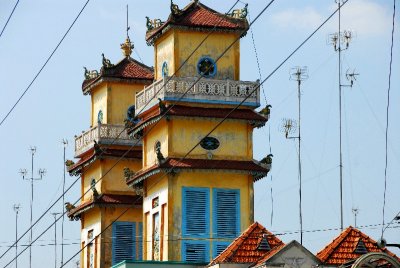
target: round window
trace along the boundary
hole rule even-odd
[[[218,148],[220,144],[219,140],[213,137],[206,137],[201,140],[200,145],[203,149],[210,150],[214,150]]]
[[[210,78],[215,76],[217,72],[217,67],[215,61],[209,57],[202,57],[198,62],[197,66],[197,70],[200,75],[206,77],[206,78]]]
[[[161,69],[162,75],[163,78],[167,76],[168,76],[169,72],[168,71],[168,66],[167,62],[164,62],[162,66],[162,71]]]

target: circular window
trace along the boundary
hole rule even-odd
[[[209,57],[202,57],[198,62],[197,66],[197,70],[200,75],[206,77],[206,78],[210,78],[215,76],[217,72],[217,67],[215,61]]]
[[[99,110],[97,117],[97,119],[98,123],[102,123],[103,121],[103,114],[102,110]]]
[[[168,66],[167,62],[164,62],[162,66],[162,71],[161,69],[162,75],[163,78],[167,76],[168,76]]]
[[[220,144],[219,140],[213,137],[206,137],[201,140],[200,145],[203,149],[210,150],[214,150],[218,148]]]

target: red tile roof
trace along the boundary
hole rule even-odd
[[[222,14],[196,1],[192,1],[191,3],[181,10],[181,14],[178,15],[170,14],[167,21],[162,24],[161,26],[146,32],[146,40],[149,44],[153,44],[155,40],[171,27],[183,27],[200,30],[203,29],[211,29],[216,27],[216,30],[234,31],[243,34],[249,27],[248,23],[246,19],[233,18],[225,14]]]
[[[370,252],[384,252],[400,260],[397,256],[385,248],[381,249],[377,246],[377,242],[359,230],[351,226],[346,229],[336,238],[316,255],[320,259],[323,264],[332,265],[340,265],[352,260],[359,258],[363,254],[354,253],[357,243],[361,240],[365,245],[366,249]]]
[[[152,83],[154,78],[154,73],[153,69],[137,61],[130,57],[126,57],[118,63],[111,67],[106,68],[102,67],[98,76],[94,78],[84,80],[82,85],[82,89],[84,94],[88,94],[93,87],[99,83],[103,81],[116,81],[132,83],[133,82],[139,82],[147,85]]]
[[[257,262],[261,258],[276,253],[280,248],[284,246],[284,243],[278,238],[257,222],[255,222],[229,245],[227,248],[210,263],[209,266],[222,263],[253,263]],[[265,235],[272,250],[268,251],[264,250],[259,250],[258,247],[263,237]]]
[[[254,176],[255,181],[262,178],[268,174],[269,170],[256,163],[253,161],[220,160],[197,159],[193,159],[185,158],[187,159],[175,158],[167,158],[162,164],[158,165],[154,165],[146,169],[143,169],[134,174],[126,183],[130,186],[139,182],[153,175],[162,171],[166,172],[170,172],[172,168],[176,171],[182,169],[221,169],[230,170],[247,171]]]
[[[225,118],[229,113],[228,119],[246,120],[251,122],[255,126],[263,126],[268,120],[267,118],[254,111],[250,109],[238,109],[232,112],[232,108],[207,108],[188,106],[178,105],[174,105],[167,113],[166,115],[173,116],[201,117],[212,118]],[[128,133],[140,131],[143,127],[148,125],[147,122],[161,116],[160,110],[157,104],[151,108],[138,116],[142,120],[131,129],[128,129]]]
[[[75,174],[75,175],[81,172],[83,167],[91,163],[92,162],[97,158],[98,158],[120,157],[124,156],[124,158],[131,159],[142,159],[142,152],[140,147],[140,150],[135,150],[133,149],[128,152],[127,151],[128,149],[124,150],[120,149],[114,149],[101,146],[100,145],[101,151],[97,151],[93,148],[91,149],[83,155],[81,156],[77,163],[75,163],[67,168],[67,171],[71,174]]]
[[[105,194],[101,194],[98,199],[94,199],[82,202],[81,204],[74,208],[70,210],[67,214],[71,219],[76,218],[81,214],[87,210],[95,206],[101,206],[99,207],[110,206],[142,206],[142,197],[134,195],[125,195]]]

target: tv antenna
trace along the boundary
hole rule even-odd
[[[357,216],[359,212],[359,209],[358,208],[354,208],[353,206],[352,211],[352,212],[354,216],[354,226],[356,229],[357,225]]]
[[[327,42],[328,44],[333,46],[334,50],[338,52],[338,72],[339,106],[339,173],[340,195],[340,227],[342,231],[344,227],[343,218],[343,168],[342,145],[342,87],[352,87],[356,78],[359,74],[354,72],[346,72],[346,77],[350,84],[342,84],[342,59],[341,52],[348,49],[350,44],[355,36],[354,31],[348,30],[341,31],[341,7],[349,0],[335,0],[338,6],[338,32],[329,35]]]
[[[30,180],[31,184],[31,190],[30,211],[30,227],[31,225],[30,232],[30,236],[29,241],[30,245],[32,243],[33,235],[33,230],[32,226],[33,218],[33,211],[34,191],[34,181],[38,180],[42,180],[44,175],[45,175],[47,170],[39,168],[38,173],[39,177],[34,177],[34,156],[37,150],[35,146],[31,146],[29,150],[30,150],[31,154],[31,176],[30,178],[26,178],[27,174],[28,174],[27,169],[20,169],[19,174],[20,172],[20,174],[24,180]],[[30,246],[29,249],[29,267],[31,268],[32,266],[32,246]]]
[[[55,258],[54,262],[55,268],[57,268],[57,215],[62,214],[59,212],[54,212],[50,214],[54,217],[54,242]]]
[[[62,139],[63,149],[63,184],[62,193],[63,191],[62,198],[62,213],[61,240],[61,267],[63,266],[64,250],[64,225],[65,209],[65,205],[64,207],[65,201],[65,186],[66,176],[65,178],[66,172],[66,163],[65,165],[66,159],[66,149],[68,145],[68,140],[66,139]]]
[[[285,131],[285,137],[288,139],[298,139],[298,167],[299,189],[299,210],[300,232],[300,242],[302,245],[303,237],[303,231],[302,208],[302,184],[301,151],[301,85],[302,81],[308,79],[308,68],[305,66],[301,67],[299,66],[290,69],[290,80],[297,81],[298,89],[298,136],[289,137],[289,132],[291,129],[294,133],[293,121],[286,120],[284,125]]]
[[[16,255],[15,260],[15,267],[17,268],[18,266],[18,244],[17,246],[18,240],[18,215],[21,208],[21,205],[19,204],[14,204],[13,209],[16,214],[15,219],[15,252]]]

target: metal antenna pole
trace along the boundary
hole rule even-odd
[[[15,262],[16,263],[15,266],[17,268],[18,266],[18,245],[17,247],[18,239],[18,214],[21,207],[20,204],[14,204],[13,208],[16,214],[15,223],[15,240],[16,238],[15,247],[15,255],[16,253]]]
[[[292,80],[293,80],[297,81],[298,87],[298,137],[293,137],[298,139],[298,165],[299,187],[299,210],[300,230],[300,242],[302,245],[303,239],[303,227],[302,204],[302,179],[301,156],[301,81],[306,80],[308,77],[308,72],[307,67],[295,67],[291,69],[290,78]]]
[[[67,139],[63,139],[62,141],[63,145],[63,185],[62,192],[63,190],[62,201],[62,217],[61,236],[61,267],[63,267],[63,263],[64,251],[63,252],[64,246],[64,225],[65,209],[65,205],[64,207],[65,201],[65,183],[66,177],[65,179],[66,169],[66,164],[65,166],[66,158],[66,148],[68,145],[68,141]]]
[[[30,149],[31,153],[31,178],[24,178],[27,174],[27,170],[25,169],[21,169],[19,173],[21,174],[24,180],[30,180],[31,182],[31,190],[30,211],[30,227],[31,225],[30,232],[30,236],[29,243],[31,244],[33,240],[33,230],[32,226],[33,220],[33,212],[34,192],[34,180],[42,180],[43,176],[45,175],[46,171],[45,169],[40,169],[38,170],[39,178],[35,178],[33,175],[34,169],[34,156],[36,152],[36,147],[31,145]],[[32,268],[32,246],[30,246],[29,249],[29,267]]]
[[[57,223],[56,225],[57,221],[57,215],[61,214],[60,213],[54,212],[50,214],[53,215],[54,219],[54,231],[55,229],[54,236],[54,241],[55,259],[54,264],[55,266],[53,267],[57,268]]]
[[[340,147],[339,145],[340,151],[340,161],[339,165],[340,171],[340,212],[341,218],[340,222],[341,230],[342,232],[344,227],[343,220],[343,175],[342,171],[343,167],[342,156],[342,103],[341,76],[341,24],[341,7],[340,0],[337,1],[338,5],[338,27],[339,31],[338,36],[339,36],[338,49],[338,57],[339,57],[338,61],[339,61],[338,65],[339,90],[339,139]]]
[[[357,214],[359,213],[359,209],[357,208],[352,208],[352,211],[354,215],[354,227],[357,227]]]

